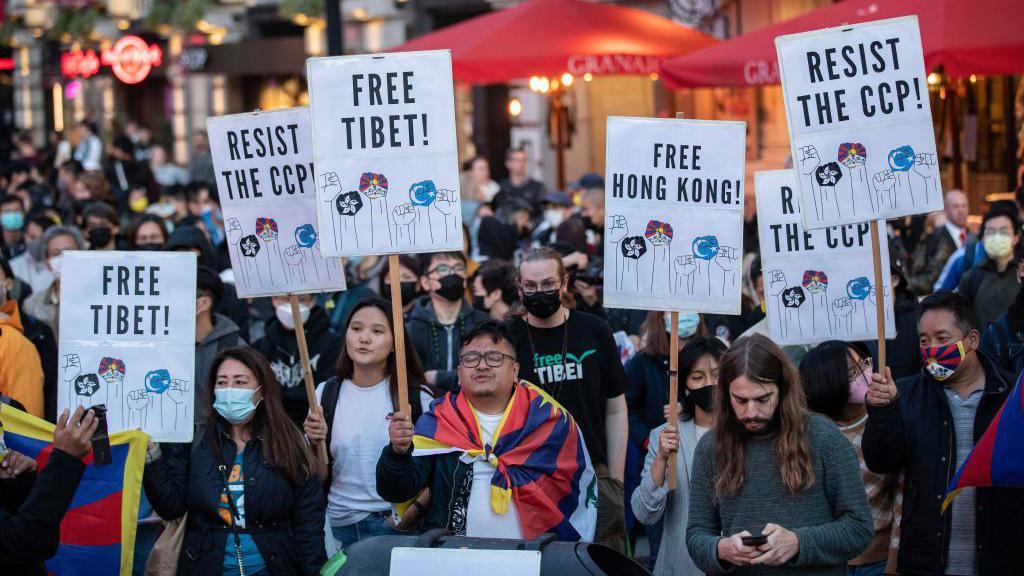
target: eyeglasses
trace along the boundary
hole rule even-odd
[[[514,361],[516,357],[497,351],[490,351],[485,353],[471,352],[461,355],[460,358],[462,365],[468,368],[475,368],[479,366],[482,359],[486,361],[487,366],[493,368],[498,368],[502,366],[506,357]]]
[[[466,271],[466,266],[460,263],[453,266],[442,264],[437,266],[428,272],[428,274],[435,274],[439,277],[445,277],[454,274],[465,275]]]
[[[873,368],[873,361],[872,357],[865,357],[856,363],[855,367],[848,369],[848,379],[852,381],[865,371],[871,371]]]
[[[546,293],[551,293],[561,289],[561,283],[554,280],[545,280],[540,285],[530,282],[525,283],[520,286],[524,295],[532,295],[540,291]]]

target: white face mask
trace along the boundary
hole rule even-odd
[[[562,223],[563,219],[563,215],[561,211],[555,210],[546,210],[544,213],[544,218],[547,223],[552,227],[557,227]]]
[[[61,270],[62,259],[62,255],[60,255],[49,258],[47,262],[50,269],[55,279],[59,279]]]
[[[275,307],[276,317],[287,330],[295,330],[294,320],[290,303],[283,303]],[[310,316],[311,308],[300,303],[299,307],[302,323],[305,324]]]

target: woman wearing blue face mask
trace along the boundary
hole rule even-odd
[[[299,430],[283,411],[280,386],[264,356],[249,348],[233,348],[223,351],[212,364],[206,401],[214,406],[203,435],[190,446],[150,444],[143,481],[146,494],[157,513],[166,520],[179,518],[187,513],[185,531],[178,562],[178,575],[316,575],[326,560],[324,541],[324,504],[314,456]]]

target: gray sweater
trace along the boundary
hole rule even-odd
[[[738,494],[716,501],[714,496],[715,440],[713,431],[705,435],[698,444],[694,457],[690,491],[689,523],[687,529],[687,546],[691,557],[699,568],[709,574],[735,573],[821,575],[845,576],[847,561],[863,552],[874,537],[874,528],[854,448],[837,427],[823,416],[809,415],[808,430],[815,483],[797,495],[791,495],[782,480],[777,461],[775,436],[748,440],[745,447],[744,482]],[[719,563],[716,545],[720,539],[747,530],[756,535],[768,523],[774,523],[794,532],[799,540],[799,554],[782,566],[739,567]]]
[[[668,490],[667,470],[663,486],[656,485],[651,475],[651,468],[658,452],[661,432],[668,426],[663,424],[651,431],[641,481],[631,497],[632,510],[637,520],[646,525],[653,525],[664,517],[663,534],[653,574],[655,576],[701,576],[702,572],[697,569],[687,552],[685,537],[687,525],[689,504],[688,495],[694,452],[698,441],[696,425],[692,419],[679,422],[680,448],[676,462],[677,485],[675,491]]]

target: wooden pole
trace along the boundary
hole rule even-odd
[[[678,327],[679,311],[671,311],[670,316],[670,347],[669,370],[669,413],[668,426],[678,430],[678,372],[679,340]],[[679,451],[670,454],[667,465],[668,481],[669,490],[675,490],[677,485],[676,464]],[[656,451],[659,447],[653,447]]]
[[[294,322],[296,337],[303,369],[307,398],[310,410],[319,415],[323,420],[323,413],[316,398],[315,387],[304,327],[297,296],[293,294],[288,295]],[[317,453],[322,462],[326,464],[328,460],[327,449],[325,442],[317,442]]]
[[[883,266],[881,261],[879,224],[877,220],[871,220],[870,227],[872,244],[875,284],[876,318],[878,331],[877,344],[877,372],[885,375],[886,359],[885,312],[885,300],[884,296],[885,284],[883,274]]]
[[[389,254],[389,271],[392,311],[394,328],[394,337],[396,372],[398,379],[398,391],[399,411],[407,415],[412,415],[410,410],[407,385],[406,358],[404,331],[404,321],[402,305],[400,278],[400,269],[399,258],[397,254]]]
[[[669,392],[669,415],[667,425],[678,430],[678,373],[679,339],[678,329],[679,311],[671,311],[670,315]],[[669,490],[675,490],[677,486],[676,468],[677,464],[678,450],[669,456],[667,467],[668,486]],[[676,119],[683,119],[685,115],[681,112],[676,112]],[[652,449],[658,450],[659,446]]]

